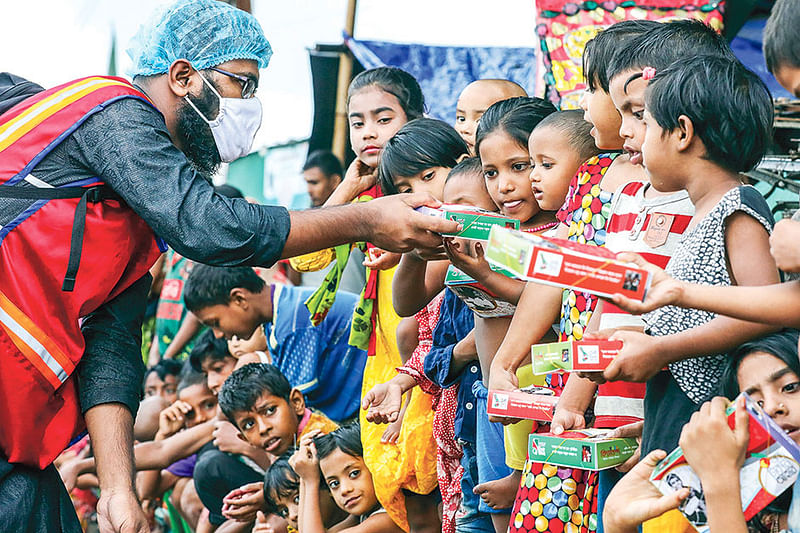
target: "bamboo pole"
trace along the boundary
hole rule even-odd
[[[347,92],[353,69],[353,58],[348,50],[343,50],[340,55],[337,84],[336,102],[332,148],[333,153],[342,161],[346,161],[346,141],[348,133],[347,104]],[[357,0],[348,0],[345,24],[345,32],[353,37],[357,4]]]

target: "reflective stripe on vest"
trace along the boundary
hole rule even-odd
[[[1,152],[46,119],[76,101],[99,88],[116,85],[124,87],[129,86],[123,82],[106,78],[94,77],[85,79],[73,84],[69,85],[45,98],[0,127],[0,152]]]
[[[14,344],[29,361],[48,381],[55,388],[60,387],[68,378],[74,368],[71,362],[55,344],[47,336],[42,330],[38,327],[10,301],[0,292],[0,324],[8,334]]]

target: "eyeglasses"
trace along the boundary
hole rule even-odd
[[[214,67],[210,67],[211,70],[235,79],[242,84],[242,90],[241,95],[243,99],[248,99],[254,96],[254,94],[257,88],[257,82],[250,78]]]

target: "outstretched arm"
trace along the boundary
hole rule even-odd
[[[292,257],[312,251],[350,242],[368,241],[385,250],[396,252],[407,252],[417,249],[434,250],[442,245],[441,233],[458,232],[459,226],[456,222],[417,213],[414,208],[424,205],[437,207],[441,204],[426,193],[389,196],[358,204],[291,212],[291,227],[281,257]]]

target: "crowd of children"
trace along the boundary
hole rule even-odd
[[[295,287],[288,280],[248,268],[187,265],[170,251],[157,317],[171,321],[167,332],[159,321],[135,427],[136,487],[154,531],[499,533],[544,531],[691,532],[687,517],[715,532],[800,530],[800,482],[747,521],[741,505],[739,473],[748,443],[747,410],[738,399],[732,428],[725,410],[742,391],[800,445],[798,330],[800,295],[796,281],[782,283],[785,273],[800,271],[795,221],[775,222],[765,199],[741,174],[756,166],[772,144],[773,103],[766,85],[736,59],[722,37],[699,21],[620,21],[588,41],[582,59],[587,88],[579,110],[561,110],[506,80],[479,80],[465,87],[458,100],[454,126],[425,116],[425,101],[416,79],[400,69],[383,67],[359,73],[349,87],[347,112],[355,160],[332,185],[309,173],[316,206],[368,201],[383,195],[423,192],[445,205],[468,206],[496,215],[524,233],[604,247],[650,274],[648,294],[640,301],[617,294],[606,299],[575,289],[509,277],[486,259],[487,241],[445,236],[437,255],[387,253],[368,243],[352,243],[291,260],[292,268],[306,272],[330,267],[319,288]],[[590,427],[639,441],[638,451],[624,463],[607,470],[581,470],[529,455],[530,434],[560,435]],[[561,340],[621,340],[619,352],[603,372],[533,375],[530,346]],[[766,64],[784,86],[800,93],[799,13],[794,0],[777,0],[765,34]],[[558,397],[550,424],[489,415],[490,391],[513,391],[535,385]],[[89,518],[97,479],[85,439],[61,455],[58,468],[78,508]],[[703,485],[663,495],[649,479],[656,464],[679,445]],[[344,270],[356,248],[364,253],[365,280],[359,295],[339,289]]]

